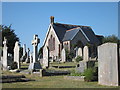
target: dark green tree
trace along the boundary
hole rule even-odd
[[[3,42],[5,36],[8,42],[7,47],[8,45],[8,53],[14,54],[13,53],[16,40],[17,41],[19,41],[19,39],[12,28],[11,29],[11,24],[10,26],[6,26],[2,25],[1,28],[2,26],[2,40]]]
[[[41,57],[43,57],[43,45],[39,50],[38,56],[39,55]]]
[[[117,36],[113,35],[108,35],[110,36],[105,36],[102,41],[102,43],[112,42],[113,43],[119,43],[120,41]]]

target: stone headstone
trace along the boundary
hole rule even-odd
[[[14,49],[14,62],[17,62],[18,69],[20,69],[20,55],[19,50],[20,52],[20,46],[18,41],[16,41]]]
[[[64,48],[63,47],[61,54],[61,62],[66,62],[66,53]]]
[[[3,46],[4,44],[3,49],[3,59],[2,57],[3,70],[7,70],[8,64],[8,54],[7,49],[8,51],[7,43],[8,43],[6,38],[4,36]]]
[[[30,49],[28,47],[27,54],[26,63],[29,63],[30,61],[29,55],[30,51]]]
[[[28,69],[32,71],[32,70],[41,69],[42,69],[40,62],[38,62],[38,50],[37,52],[38,48],[38,44],[40,43],[40,38],[39,40],[38,35],[34,35],[32,42],[33,48],[33,62],[31,63],[30,64]]]
[[[27,55],[26,54],[26,44],[23,44],[23,56]]]
[[[88,46],[85,46],[83,49],[83,59],[84,61],[88,61],[89,59],[89,50]]]
[[[78,49],[78,56],[81,56],[82,58],[82,48],[80,46]]]
[[[49,66],[49,51],[48,47],[44,47],[43,50],[43,68],[48,68]]]
[[[97,62],[98,61],[80,61],[78,65],[76,67],[76,72],[81,73],[83,73],[85,69],[90,68],[97,67],[95,66]]]
[[[119,69],[120,65],[119,60],[118,54],[119,56],[118,51],[118,45],[115,43],[106,43],[100,46],[98,46],[98,83],[102,85],[114,86],[118,86],[120,83],[120,78],[119,80],[120,76],[120,67]]]
[[[33,53],[30,53],[30,63],[34,62],[33,61]]]

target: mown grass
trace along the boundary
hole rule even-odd
[[[33,75],[27,74],[16,73],[12,73],[8,71],[6,72],[2,72],[3,75],[25,75],[26,77],[26,78],[35,80],[36,81],[22,82],[6,83],[4,83],[2,84],[3,88],[119,88],[117,87],[103,86],[98,84],[98,82],[87,82],[72,80],[64,79],[64,76],[47,76],[41,77],[37,74],[31,74]],[[77,64],[69,63],[61,63],[63,64],[59,64],[63,66],[64,65],[75,65]],[[56,68],[52,68],[52,69],[59,70],[63,70],[67,69],[65,70],[71,69],[69,68],[61,69]],[[23,65],[22,68],[26,68],[28,65],[29,64],[25,65],[27,64],[21,64]],[[54,65],[58,65],[55,63],[51,64]],[[71,68],[72,69],[70,70],[74,69],[75,68]]]

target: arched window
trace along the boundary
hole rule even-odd
[[[48,41],[49,50],[51,51],[55,50],[55,38],[51,35]]]
[[[53,50],[55,50],[55,38],[53,38]]]

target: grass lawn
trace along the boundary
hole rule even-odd
[[[117,88],[119,87],[114,87],[106,86],[98,85],[98,82],[87,82],[72,80],[64,79],[64,76],[48,76],[40,77],[39,75],[33,74],[34,75],[27,74],[15,73],[7,72],[3,72],[3,75],[23,75],[27,76],[25,77],[29,79],[33,79],[36,81],[22,82],[7,83],[3,83],[2,86],[4,88]],[[63,65],[68,65],[71,63],[62,63],[64,64],[60,64]],[[27,64],[26,66],[23,64],[23,68],[24,66],[26,69]],[[53,64],[56,65],[56,63]],[[72,63],[71,64],[72,66]]]

